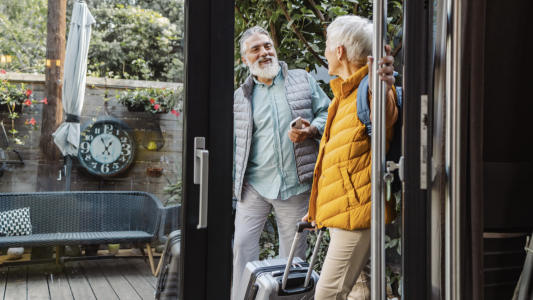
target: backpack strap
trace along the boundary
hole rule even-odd
[[[357,106],[357,115],[359,119],[366,127],[366,131],[369,137],[371,137],[372,130],[372,126],[371,122],[370,117],[371,110],[369,106],[368,94],[369,80],[368,75],[363,78],[358,87],[356,104]]]
[[[371,137],[372,133],[372,126],[370,118],[371,110],[369,103],[368,97],[369,85],[369,79],[367,74],[362,80],[359,85],[357,95],[357,115],[360,121],[365,125],[368,136]],[[397,105],[400,109],[402,106],[402,87],[395,87],[397,95]],[[398,72],[394,71],[393,74],[395,78],[398,74]]]

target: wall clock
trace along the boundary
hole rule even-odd
[[[104,116],[100,116],[96,121],[90,120],[81,125],[80,131],[85,134],[80,136],[80,145],[78,151],[78,159],[83,168],[91,174],[101,177],[111,177],[119,175],[130,167],[134,161],[137,147],[135,135],[129,126],[120,120],[112,117]]]

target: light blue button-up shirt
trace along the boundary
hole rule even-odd
[[[253,117],[253,131],[251,145],[247,167],[244,178],[262,196],[268,199],[276,199],[281,193],[281,199],[285,200],[292,196],[308,191],[312,185],[312,181],[300,184],[298,180],[293,144],[288,135],[292,118],[291,112],[286,97],[284,82],[284,78],[281,68],[270,86],[264,84],[254,79],[255,83],[252,97]],[[315,126],[322,136],[327,118],[327,110],[331,101],[322,90],[314,78],[309,75],[309,79],[312,101],[312,107],[315,117],[311,124]]]

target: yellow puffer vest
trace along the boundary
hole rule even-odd
[[[365,125],[358,119],[356,101],[358,84],[368,73],[368,65],[359,70],[344,82],[341,78],[333,79],[330,84],[335,96],[328,109],[328,117],[321,143],[315,170],[309,209],[309,221],[316,221],[319,228],[326,227],[350,230],[366,228],[370,228],[371,218],[371,139],[366,133]],[[387,201],[385,207],[385,224],[391,223],[395,217],[395,206],[394,201]],[[393,126],[387,132],[387,151],[393,136]]]

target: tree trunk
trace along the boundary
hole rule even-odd
[[[273,21],[269,21],[269,24],[271,33],[271,37],[273,41],[275,47],[278,48],[280,47],[279,40],[274,22]],[[267,10],[267,15],[269,19],[271,18],[272,14],[273,13]]]
[[[53,141],[52,135],[62,122],[63,113],[62,98],[62,79],[65,55],[66,25],[66,0],[48,0],[47,37],[46,44],[47,48],[46,55],[47,62],[50,61],[50,67],[47,66],[45,72],[45,96],[48,100],[48,105],[43,105],[43,114],[41,132],[41,137],[39,147],[39,161],[37,177],[37,191],[53,191],[57,190],[57,180],[60,168],[59,160],[61,155],[59,149]]]

